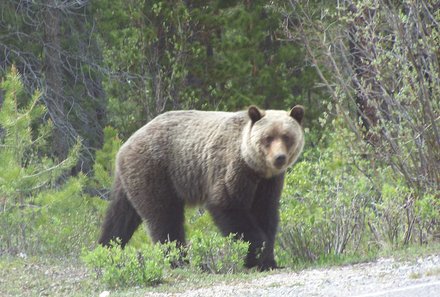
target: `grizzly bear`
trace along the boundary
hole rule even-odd
[[[120,149],[116,157],[115,179],[113,187],[113,200],[107,212],[99,243],[107,246],[110,241],[119,238],[122,246],[126,244],[142,221],[146,222],[153,242],[175,241],[179,244],[185,244],[184,223],[184,206],[203,206],[210,214],[223,235],[232,234],[250,243],[245,263],[246,267],[257,267],[262,270],[277,268],[274,258],[274,242],[279,219],[279,203],[286,169],[296,161],[302,151],[304,143],[304,136],[301,124],[305,112],[302,106],[294,106],[290,112],[275,110],[261,110],[252,105],[247,111],[233,112],[177,111],[167,112],[157,117],[134,133]]]

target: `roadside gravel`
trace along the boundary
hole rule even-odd
[[[144,296],[167,297],[175,296],[180,297],[213,296],[217,297],[234,296],[284,296],[307,297],[311,296],[340,297],[349,296],[353,297],[394,296],[407,296],[440,297],[440,255],[431,255],[411,262],[397,261],[391,258],[380,259],[374,262],[357,264],[348,266],[319,269],[311,269],[295,272],[284,272],[274,274],[246,282],[239,282],[223,283],[208,287],[194,289],[178,293],[149,293]]]

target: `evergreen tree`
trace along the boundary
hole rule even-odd
[[[53,125],[51,121],[43,122],[41,120],[46,112],[45,106],[38,102],[42,93],[36,91],[30,100],[28,100],[16,68],[14,66],[0,86],[5,95],[3,103],[0,109],[0,126],[2,130],[0,142],[0,167],[8,170],[0,170],[0,191],[6,200],[6,205],[24,204],[27,198],[41,190],[53,186],[57,179],[67,170],[73,167],[76,161],[80,143],[79,141],[62,162],[57,162],[52,158],[48,157],[50,145],[48,141],[53,130]]]
[[[35,198],[43,191],[52,188],[63,173],[70,169],[75,165],[80,146],[79,140],[68,154],[67,158],[59,162],[48,156],[50,147],[49,140],[53,130],[53,125],[50,121],[46,122],[41,121],[47,109],[38,101],[41,95],[38,91],[28,100],[16,68],[14,66],[0,86],[0,90],[4,91],[4,99],[0,111],[0,124],[1,130],[0,137],[0,185],[0,235],[0,254],[2,249],[9,249],[13,246],[25,248],[27,241],[27,234],[29,226],[24,218],[36,208]],[[14,237],[16,242],[11,242]]]

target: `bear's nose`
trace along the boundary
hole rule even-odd
[[[274,165],[278,168],[280,168],[285,164],[286,160],[286,156],[284,154],[280,154],[275,157]]]

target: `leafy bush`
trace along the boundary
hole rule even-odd
[[[185,210],[186,225],[185,226],[185,232],[190,239],[194,234],[198,232],[202,232],[205,234],[211,234],[219,232],[210,214],[206,210],[197,208],[189,208]]]
[[[338,255],[344,253],[350,245],[354,248],[358,245],[364,230],[365,224],[366,207],[376,193],[366,176],[356,169],[355,164],[350,164],[353,160],[347,159],[347,148],[342,143],[350,140],[348,134],[346,140],[341,139],[343,134],[348,132],[341,129],[336,134],[329,133],[325,149],[320,147],[304,152],[303,161],[297,164],[292,171],[287,174],[285,188],[281,202],[280,227],[277,252],[280,264],[287,265],[303,261],[311,261],[326,255]]]
[[[149,244],[143,245],[140,249],[129,245],[122,249],[119,244],[115,243],[109,247],[98,246],[93,251],[83,251],[82,259],[87,266],[95,271],[98,278],[102,279],[104,283],[111,287],[148,286],[158,284],[163,280],[165,267],[177,267],[175,263],[185,263],[189,261],[191,267],[198,271],[217,274],[236,273],[244,270],[244,261],[249,245],[247,242],[234,240],[233,236],[225,237],[218,234],[211,234],[207,235],[200,232],[196,231],[190,241],[190,245],[183,249],[176,247],[176,243],[156,244]]]
[[[117,243],[112,246],[108,247],[97,246],[93,251],[84,253],[82,258],[86,265],[94,270],[99,278],[106,284],[111,287],[146,286],[154,285],[160,283],[163,277],[164,263],[164,255],[163,250],[160,245],[148,245],[141,249],[136,249],[130,246],[123,249]]]
[[[96,198],[88,197],[81,195],[85,177],[81,176],[77,178],[72,178],[59,190],[47,190],[32,198],[32,201],[28,198],[29,205],[25,207],[11,207],[0,213],[0,249],[11,254],[23,253],[32,255],[39,254],[62,255],[78,255],[84,245],[89,246],[93,245],[96,240],[98,227],[98,215],[103,209],[103,202]]]
[[[285,12],[286,21],[295,20],[295,25],[285,31],[290,36],[296,36],[296,29],[300,27],[300,35],[308,54],[331,98],[331,105],[327,112],[333,115],[352,131],[351,144],[340,140],[336,142],[346,149],[344,168],[354,167],[365,175],[367,184],[371,187],[366,207],[368,229],[362,234],[368,234],[376,245],[396,247],[416,242],[425,243],[438,239],[439,230],[440,170],[439,122],[438,111],[440,107],[439,92],[440,88],[438,54],[438,42],[440,34],[438,23],[439,14],[431,1],[407,1],[393,2],[378,0],[372,5],[372,1],[341,2],[326,8],[311,2],[292,2]]]
[[[280,265],[289,265],[349,254],[358,254],[369,255],[384,247],[394,248],[414,242],[427,242],[438,230],[440,214],[440,205],[435,195],[425,195],[421,198],[416,199],[415,190],[407,186],[404,177],[395,175],[394,170],[382,163],[368,160],[359,150],[360,145],[354,134],[342,125],[341,120],[334,120],[317,147],[305,151],[303,158],[286,176],[285,188],[281,202],[280,229],[278,236],[276,256]],[[413,237],[418,234],[418,238]]]
[[[242,271],[244,268],[244,261],[249,247],[249,243],[234,239],[234,236],[223,237],[217,233],[213,233],[205,234],[197,230],[191,238],[191,243],[188,252],[188,256],[190,263],[195,269],[199,269],[205,272],[217,274],[236,273]]]
[[[438,238],[440,235],[440,198],[432,194],[426,194],[414,202],[414,210],[419,226],[419,239],[418,237],[420,243],[427,243],[430,238],[433,234],[437,234]]]

